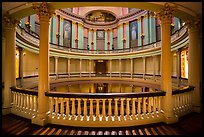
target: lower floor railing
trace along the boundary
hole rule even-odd
[[[162,108],[162,100],[166,93],[162,91],[158,91],[154,92],[147,92],[125,93],[76,93],[45,92],[45,95],[48,99],[47,113],[47,122],[53,124],[67,125],[71,126],[92,127],[119,127],[140,125],[160,122],[164,121],[164,112]],[[30,119],[32,119],[36,117],[38,113],[38,105],[43,105],[38,103],[38,95],[37,91],[33,90],[28,90],[12,87],[12,98],[13,104],[11,110],[11,112],[17,115]],[[191,112],[191,92],[188,92],[194,89],[192,88],[187,88],[181,92],[177,91],[172,92],[173,105],[173,109],[174,115],[180,117],[190,112]]]

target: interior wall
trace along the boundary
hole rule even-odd
[[[59,57],[58,60],[58,74],[67,73],[67,58],[65,58]]]
[[[134,73],[139,74],[143,74],[143,70],[144,72],[143,67],[143,58],[137,58],[135,59],[134,60]]]
[[[145,65],[146,69],[146,74],[152,74],[153,76],[153,57],[146,57],[146,67]]]
[[[38,54],[31,52],[25,49],[24,48],[24,53],[26,53],[23,57],[23,74],[24,78],[26,76],[31,76],[38,75],[39,63],[39,58]]]
[[[55,72],[55,60],[53,56],[51,57],[50,58],[49,64],[50,66],[49,70],[50,74],[54,74]]]
[[[70,73],[79,73],[80,72],[79,65],[80,62],[79,59],[71,59],[70,62],[71,67],[70,68]]]

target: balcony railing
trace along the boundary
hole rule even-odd
[[[55,49],[66,51],[69,53],[73,52],[89,54],[107,54],[120,53],[124,53],[135,52],[143,50],[152,49],[159,47],[161,47],[161,41],[157,41],[152,43],[151,43],[141,46],[136,46],[132,45],[132,47],[128,48],[121,49],[107,50],[93,50],[83,49],[68,47],[62,45],[58,45],[54,43],[50,43],[50,48]],[[27,32],[25,29],[20,26],[18,26],[17,33],[20,37],[24,39],[30,43],[31,43],[37,47],[39,47],[39,38],[37,34]],[[181,27],[181,28],[173,33],[171,37],[171,41],[172,43],[174,42],[184,35],[187,31],[186,27]],[[82,47],[86,47],[87,45],[86,46],[82,46]]]
[[[162,99],[164,95],[165,97],[165,92],[161,91],[153,92],[146,92],[124,93],[78,93],[58,92],[54,92],[50,91],[45,93],[45,97],[46,95],[48,99],[48,109],[46,114],[48,123],[55,124],[74,126],[95,127],[119,127],[139,125],[146,124],[155,123],[164,121],[163,116],[164,112],[162,108]],[[11,87],[13,104],[12,107],[11,112],[17,115],[31,119],[35,118],[38,113],[38,104],[37,100],[38,96],[37,91],[33,90],[27,90],[19,88]],[[188,86],[178,90],[172,91],[173,101],[173,108],[174,114],[179,117],[191,112],[191,92],[194,88]]]

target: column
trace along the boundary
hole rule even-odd
[[[112,60],[111,59],[109,60],[110,64],[110,77],[112,77]]]
[[[2,57],[4,62],[4,78],[4,86],[2,96],[2,111],[3,115],[6,114],[10,113],[11,103],[11,92],[10,87],[15,86],[16,86],[16,76],[15,72],[16,72],[15,54],[16,50],[15,48],[16,44],[16,39],[15,41],[16,35],[16,24],[20,22],[8,15],[3,17],[3,26],[4,24],[3,31],[3,37],[4,43],[2,44],[4,51],[4,57]]]
[[[147,57],[143,57],[143,79],[145,79],[146,69],[146,62],[145,58]]]
[[[75,44],[74,48],[78,48],[78,22],[76,22],[75,27],[75,33],[76,31],[74,38],[75,36]]]
[[[149,20],[149,24],[150,22],[149,27],[150,31],[150,35],[148,36],[150,36],[149,40],[150,38],[150,43],[156,42],[156,27],[155,16],[154,12],[150,12],[149,16],[150,14]]]
[[[172,123],[177,122],[178,118],[175,117],[173,113],[172,92],[172,81],[171,77],[172,69],[172,61],[171,47],[171,43],[170,30],[173,13],[175,9],[174,7],[170,7],[168,3],[165,3],[163,8],[157,13],[157,15],[161,21],[161,62],[161,90],[166,92],[166,95],[164,96],[162,104],[163,104],[164,117],[164,121],[169,124],[170,123]]]
[[[83,24],[79,22],[78,25],[78,47],[79,49],[83,49],[84,41],[84,28]]]
[[[89,59],[89,77],[91,77],[91,59]]]
[[[55,71],[56,79],[58,79],[58,57],[56,56],[54,56],[55,60]]]
[[[133,65],[134,67],[133,62],[133,58],[130,59],[131,63],[131,78],[133,78],[133,68],[134,70]]]
[[[155,77],[156,71],[155,73],[156,69],[155,67],[156,65],[155,66],[156,55],[154,55],[152,56],[153,64],[153,78],[155,81]]]
[[[72,41],[71,48],[75,48],[75,33],[77,33],[75,29],[76,22],[72,21],[72,36],[71,34],[72,38]]]
[[[68,71],[67,69],[68,73],[68,78],[70,78],[70,58],[68,58],[67,63],[68,66],[67,67]]]
[[[118,33],[117,44],[117,49],[123,49],[123,23],[120,23],[118,26],[118,32],[117,35]]]
[[[80,59],[79,69],[80,71],[80,77],[81,77],[82,65],[82,59]]]
[[[181,85],[180,84],[181,70],[181,52],[178,48],[177,55],[177,86]]]
[[[105,41],[104,46],[104,50],[108,50],[108,34],[107,29],[103,29],[105,30],[105,38],[104,43]]]
[[[130,29],[129,26],[129,22],[126,22],[126,48],[130,48],[129,41],[129,32],[130,34],[129,29]]]
[[[97,49],[96,46],[97,48],[96,37],[96,31],[98,30],[94,29],[93,36],[94,45],[94,49],[92,50],[97,50]]]
[[[39,16],[40,24],[40,31],[39,54],[39,71],[38,90],[38,112],[36,117],[33,117],[32,122],[32,123],[43,126],[47,123],[47,114],[46,114],[48,111],[48,99],[45,95],[45,92],[49,92],[49,49],[49,20],[52,15],[55,12],[50,10],[46,2],[44,2],[40,3],[34,4],[33,8]]]
[[[119,76],[121,79],[121,72],[122,68],[121,59],[119,59]]]
[[[123,49],[127,48],[126,47],[126,23],[123,23]]]
[[[202,64],[201,59],[201,54],[202,50],[201,45],[201,35],[199,30],[201,30],[200,24],[200,20],[199,18],[195,18],[195,19],[186,22],[186,23],[188,27],[189,42],[188,53],[188,84],[195,87],[194,91],[193,92],[192,103],[193,111],[197,112],[201,112],[201,75],[202,77],[201,68]]]
[[[20,83],[21,87],[22,86],[23,80],[23,48],[21,47],[19,47],[19,71]]]

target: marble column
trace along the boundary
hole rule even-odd
[[[79,69],[80,73],[80,77],[81,77],[82,65],[82,59],[80,59]]]
[[[131,78],[133,78],[133,77],[134,67],[133,69],[134,65],[133,62],[134,64],[133,60],[135,59],[132,58],[130,59],[131,63]]]
[[[192,103],[193,111],[197,112],[201,112],[201,92],[201,75],[202,77],[201,68],[202,64],[201,59],[201,51],[202,53],[201,46],[201,35],[203,34],[200,34],[201,27],[200,26],[200,20],[199,18],[195,18],[190,21],[186,21],[186,23],[188,27],[189,42],[188,53],[188,85],[194,86],[195,88],[193,92],[192,101]]]
[[[112,77],[112,60],[111,59],[109,60],[110,64],[110,77]]]
[[[143,57],[143,79],[145,79],[146,69],[146,57]]]
[[[5,60],[3,60],[4,64],[4,68],[3,70],[4,75],[3,79],[4,85],[2,96],[2,115],[10,113],[12,105],[11,107],[11,102],[12,104],[11,92],[10,87],[15,86],[16,86],[16,63],[15,59],[16,47],[15,49],[16,43],[16,24],[21,22],[8,15],[5,15],[3,18],[3,44],[2,44],[4,51],[4,57],[1,57]]]
[[[70,64],[71,60],[72,59],[68,58],[67,63],[68,66],[67,67],[68,71],[67,69],[68,73],[68,78],[70,78],[70,66],[71,62]]]
[[[91,59],[89,59],[89,77],[91,77]]]
[[[58,57],[56,56],[54,56],[55,60],[55,71],[56,79],[58,79]]]
[[[177,52],[177,69],[176,67],[177,71],[177,86],[181,85],[180,84],[181,70],[181,52],[179,49]]]
[[[173,15],[173,13],[175,10],[175,8],[171,6],[167,3],[165,3],[163,8],[158,12],[157,11],[157,15],[161,21],[161,63],[161,90],[165,92],[166,92],[166,94],[163,99],[162,104],[163,104],[162,108],[164,112],[164,121],[169,124],[172,123],[174,123],[178,121],[178,117],[177,117],[173,114],[173,110],[172,87],[172,80],[171,76],[172,72],[172,63],[171,42],[171,38],[170,34],[171,23]]]
[[[23,48],[21,47],[19,47],[19,71],[20,83],[21,87],[22,86],[23,80]]]
[[[119,60],[119,77],[121,78],[122,65],[122,62],[120,58]]]
[[[38,99],[37,97],[38,103],[38,109],[37,116],[32,118],[32,123],[43,126],[47,123],[47,113],[49,109],[48,106],[48,98],[49,97],[45,96],[45,92],[49,92],[50,88],[49,81],[49,22],[51,17],[54,12],[55,11],[51,11],[46,2],[41,2],[43,3],[34,3],[33,8],[38,16],[39,14],[40,28],[40,36],[39,41],[40,39],[39,46],[39,71],[38,90]]]

